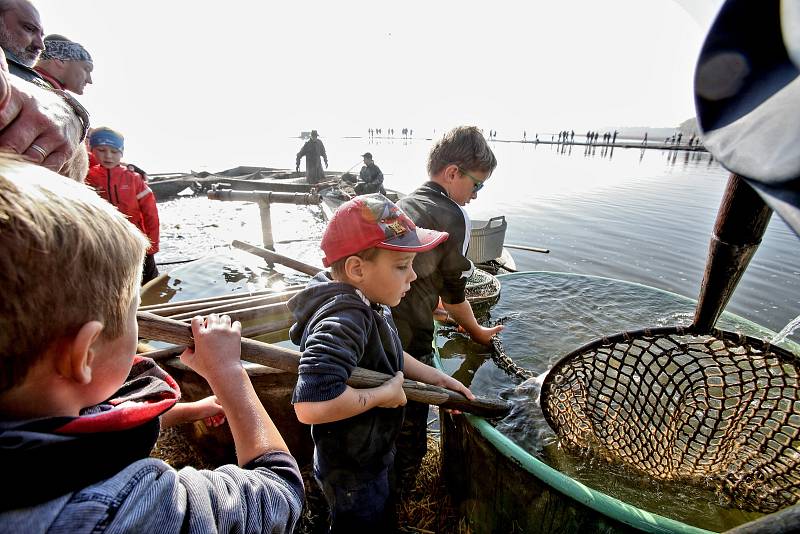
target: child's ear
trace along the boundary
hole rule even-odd
[[[453,182],[458,177],[459,169],[456,164],[450,164],[445,170],[445,177],[449,182]]]
[[[364,260],[357,256],[350,256],[345,260],[344,269],[345,273],[350,280],[358,282],[363,278],[364,265]]]
[[[90,383],[92,378],[92,366],[97,350],[96,344],[104,327],[100,321],[90,321],[83,325],[65,348],[64,357],[60,359],[61,365],[59,371],[62,376],[84,385]]]

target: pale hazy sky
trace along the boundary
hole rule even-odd
[[[203,152],[236,144],[255,147],[266,138],[292,135],[315,128],[329,135],[363,135],[369,127],[409,127],[426,136],[458,124],[473,124],[518,137],[525,128],[529,133],[620,125],[674,126],[693,115],[692,72],[706,28],[720,0],[531,0],[526,2],[433,0],[384,3],[372,1],[282,2],[179,0],[35,0],[47,33],[60,33],[85,45],[95,60],[94,82],[79,99],[91,112],[93,125],[108,125],[123,130],[143,165],[152,165],[160,151],[175,150]]]

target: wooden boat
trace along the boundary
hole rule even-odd
[[[189,194],[203,194],[215,186],[245,191],[307,192],[313,189],[319,190],[321,184],[310,184],[306,181],[303,173],[282,169],[258,167],[241,166],[223,171],[213,172],[168,173],[150,176],[148,184],[159,201],[173,198],[185,190]],[[329,173],[325,175],[335,181],[337,173]]]
[[[302,173],[288,170],[264,167],[241,166],[217,172],[170,173],[151,176],[148,184],[158,200],[166,200],[175,197],[184,192],[189,195],[206,193],[213,188],[224,188],[239,191],[265,191],[295,193],[317,192],[320,196],[320,205],[324,216],[328,219],[341,204],[356,195],[353,186],[357,177],[349,173],[326,172],[326,182],[309,184]],[[516,271],[516,265],[509,251],[503,246],[506,224],[503,215],[484,221],[473,221],[470,250],[468,256],[478,268],[493,274]],[[388,189],[385,195],[395,202],[404,195],[399,191]]]
[[[224,294],[237,295],[244,297],[253,294],[247,288],[246,280],[233,283],[226,281],[224,274],[224,269],[239,269],[240,273],[245,270],[240,261],[232,256],[212,255],[191,262],[161,275],[144,286],[141,293],[142,306],[170,303],[180,304],[195,298],[207,298]],[[309,427],[298,421],[290,401],[296,381],[296,375],[245,362],[245,367],[258,394],[293,454],[301,464],[310,462],[313,449]],[[182,429],[195,448],[209,464],[235,463],[235,453],[231,434],[227,425],[210,429],[200,422]],[[198,400],[212,394],[206,381],[175,358],[158,361],[176,380],[180,386],[183,400],[187,401]],[[266,342],[285,342],[288,338],[288,329],[291,319],[288,309],[284,305],[283,309],[273,309],[257,318],[242,321],[244,331],[268,323],[276,325],[270,332],[253,338]],[[276,274],[271,280],[275,286],[274,294],[284,295],[283,286],[293,283]],[[209,280],[208,276],[203,276],[202,281],[194,282],[191,277],[197,278],[197,273],[219,273],[218,279]],[[210,292],[201,287],[192,287],[193,283],[197,286],[203,285],[210,288]],[[289,297],[283,296],[278,301],[284,301]],[[164,348],[158,343],[155,348]]]

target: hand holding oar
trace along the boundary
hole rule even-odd
[[[510,409],[505,401],[482,398],[468,400],[464,395],[447,389],[410,380],[405,380],[403,388],[408,400],[454,409],[479,415],[492,417],[505,415]],[[242,349],[241,354],[243,359],[255,363],[297,374],[300,356],[297,351],[243,338],[241,342]],[[137,315],[141,337],[191,346],[193,342],[190,325],[140,311]],[[356,367],[347,383],[356,388],[377,387],[393,377],[392,376]]]

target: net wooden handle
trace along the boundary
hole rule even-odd
[[[444,388],[406,379],[403,388],[408,400],[454,409],[482,416],[493,417],[505,415],[510,409],[508,403],[500,399],[477,398],[470,400],[461,394]],[[300,353],[294,350],[244,338],[241,341],[242,356],[245,360],[296,374],[299,365]],[[137,316],[141,337],[183,345],[191,346],[193,342],[191,327],[184,323],[145,312],[138,312]],[[390,375],[356,367],[347,383],[351,386],[357,388],[376,387],[391,379]]]

